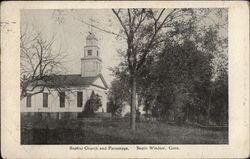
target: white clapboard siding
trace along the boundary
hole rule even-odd
[[[65,99],[65,107],[61,109],[60,105],[59,96],[57,91],[51,91],[48,96],[48,107],[43,107],[43,93],[36,94],[31,97],[31,107],[26,107],[26,103],[27,101],[26,97],[21,100],[21,112],[81,112],[84,108],[84,106],[86,102],[89,98],[92,92],[93,91],[101,96],[102,102],[102,106],[98,111],[98,112],[107,111],[107,97],[106,92],[102,89],[94,86],[91,86],[87,87],[75,87],[70,88],[71,91],[64,92],[67,97]],[[79,91],[83,92],[83,107],[77,107],[77,92]],[[47,90],[43,91],[48,93],[48,91]]]

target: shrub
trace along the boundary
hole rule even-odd
[[[87,102],[86,101],[85,107],[83,111],[83,115],[86,116],[94,116],[94,114],[100,107],[101,109],[102,104],[101,99],[99,95],[94,93],[94,91],[92,91],[92,93],[90,97]]]

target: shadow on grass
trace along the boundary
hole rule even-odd
[[[188,127],[183,126],[169,125],[165,123],[155,122],[138,122],[136,131],[131,131],[129,128],[129,122],[123,121],[113,121],[91,122],[83,122],[81,120],[77,120],[73,121],[56,121],[45,123],[39,125],[35,124],[27,127],[27,122],[22,122],[21,140],[21,144],[228,144],[228,131],[218,131],[206,130],[198,128]]]
[[[115,137],[111,135],[99,135],[92,131],[84,131],[80,132],[79,130],[75,129],[30,129],[32,130],[27,130],[24,132],[22,132],[21,140],[22,138],[21,144],[132,144],[134,143],[147,144],[143,141],[142,141],[136,140],[138,141],[123,138],[119,137]]]

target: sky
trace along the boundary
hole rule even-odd
[[[64,60],[64,66],[69,74],[80,74],[81,65],[81,60],[80,60],[83,56],[84,51],[84,47],[86,43],[86,37],[91,27],[80,21],[84,21],[88,23],[92,23],[90,19],[94,19],[93,25],[97,26],[106,30],[118,33],[120,29],[120,25],[116,19],[115,15],[112,13],[111,9],[82,9],[80,10],[21,10],[21,30],[26,29],[41,32],[45,39],[50,39],[54,34],[55,38],[54,50],[59,50],[60,46],[62,53],[66,56]],[[100,55],[103,61],[102,66],[102,73],[106,81],[110,83],[114,77],[111,74],[110,68],[118,65],[120,61],[120,57],[118,56],[117,49],[123,48],[126,44],[125,41],[117,40],[117,37],[115,35],[104,32],[97,29],[93,28],[95,34],[99,41]]]
[[[86,44],[86,37],[90,29],[89,25],[88,25],[83,22],[91,23],[90,19],[94,19],[93,25],[94,25],[105,30],[111,31],[115,33],[119,33],[121,27],[118,20],[113,13],[111,9],[93,9],[61,10],[53,10],[37,9],[31,10],[26,9],[21,11],[21,31],[26,29],[41,32],[45,39],[49,39],[53,36],[55,36],[55,43],[54,47],[57,51],[61,46],[62,53],[66,56],[64,60],[64,66],[66,69],[68,74],[80,74],[81,65],[81,60],[79,60],[83,57],[85,42]],[[103,62],[102,65],[102,73],[104,77],[108,84],[114,79],[109,68],[115,67],[119,64],[121,60],[117,52],[118,49],[126,49],[126,40],[118,40],[116,36],[97,29],[93,28],[95,34],[99,41],[100,53]],[[222,23],[222,19],[212,14],[211,16],[207,18],[202,21],[203,25],[211,24],[211,22],[216,23]],[[220,31],[222,36],[227,36],[227,24],[224,29]],[[224,13],[223,16],[227,16],[227,10],[223,10]],[[227,50],[222,51],[227,55]],[[220,63],[220,60],[217,60],[217,63]]]

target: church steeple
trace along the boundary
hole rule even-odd
[[[88,36],[86,38],[86,45],[97,46],[98,46],[98,40],[93,32],[89,32]]]
[[[81,57],[81,76],[84,77],[90,77],[97,76],[100,72],[101,74],[102,65],[101,67],[102,61],[100,58],[100,53],[98,44],[98,40],[93,32],[89,32],[88,36],[86,38],[86,44],[84,47],[84,55],[82,59]]]

